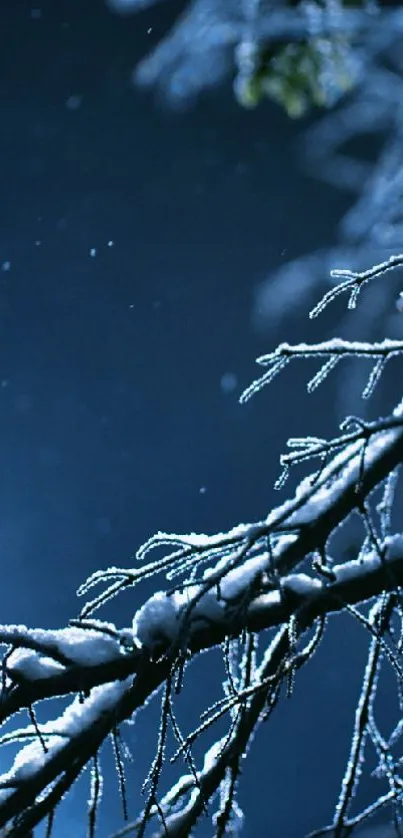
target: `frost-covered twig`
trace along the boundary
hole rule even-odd
[[[374,359],[375,363],[366,386],[363,392],[363,397],[368,398],[371,394],[385,367],[388,360],[399,355],[403,352],[403,341],[385,339],[381,342],[375,343],[343,340],[339,338],[334,338],[324,342],[310,345],[303,343],[292,345],[285,343],[281,343],[274,352],[261,356],[256,361],[260,366],[269,367],[269,371],[257,379],[243,392],[240,400],[243,404],[270,382],[286,365],[293,358],[327,357],[327,361],[323,364],[315,375],[308,383],[307,388],[308,392],[314,391],[325,379],[343,357],[361,357]]]

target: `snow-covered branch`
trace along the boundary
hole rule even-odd
[[[349,415],[341,424],[339,434],[329,441],[316,437],[288,441],[293,453],[282,458],[284,468],[319,457],[322,466],[299,482],[293,497],[272,509],[264,520],[239,525],[214,535],[157,533],[138,549],[135,568],[112,567],[94,572],[79,588],[78,595],[88,598],[79,615],[65,629],[45,630],[16,625],[0,626],[0,645],[4,646],[0,698],[0,722],[3,726],[13,715],[28,710],[30,725],[6,730],[0,737],[0,749],[11,744],[20,748],[11,765],[0,777],[0,825],[4,836],[25,836],[46,818],[50,836],[57,807],[86,766],[92,766],[92,788],[87,816],[89,838],[95,837],[102,787],[101,747],[108,738],[112,739],[126,825],[120,835],[133,832],[142,838],[151,823],[160,836],[187,836],[218,794],[220,806],[212,818],[216,837],[235,833],[243,820],[235,797],[241,763],[260,720],[270,717],[284,690],[291,697],[299,668],[307,665],[326,635],[327,622],[333,613],[344,611],[368,634],[370,650],[357,709],[351,752],[331,829],[341,838],[345,829],[360,823],[402,790],[401,763],[394,758],[400,720],[390,741],[382,737],[375,722],[374,705],[381,660],[392,669],[400,702],[403,682],[402,638],[403,624],[403,534],[392,530],[392,511],[403,452],[403,401],[390,415],[370,422]],[[145,805],[137,821],[128,822],[124,762],[119,736],[125,722],[135,722],[136,712],[161,693],[161,712],[156,753],[145,784]],[[176,716],[176,696],[186,685],[186,663],[203,651],[221,647],[226,676],[218,699],[202,713],[199,725],[189,733],[183,732]],[[347,355],[372,357],[384,363],[391,355],[401,355],[402,342],[386,340],[375,344],[335,340],[314,344],[282,344],[274,352],[257,359],[270,370],[246,390],[241,401],[262,388],[290,358],[326,357],[318,378],[323,378],[331,360]],[[386,778],[394,795],[379,795],[373,806],[352,817],[349,810],[361,770],[366,738],[371,740],[379,758],[378,775]],[[133,614],[132,626],[120,628],[93,615],[125,590],[158,575],[161,587]],[[333,535],[355,515],[360,517],[364,535],[353,559],[342,555]],[[185,772],[163,797],[159,793],[169,734],[178,742],[171,761],[185,760]],[[206,753],[203,766],[198,769],[192,751],[195,742],[225,718],[229,728]],[[55,719],[39,722],[35,711],[38,703],[53,696],[64,699],[64,709]],[[340,274],[353,287],[390,269],[390,262],[360,274]],[[401,264],[396,256],[392,268]]]
[[[154,562],[155,572],[166,573],[167,567],[177,575],[192,566],[193,582],[177,581],[174,588],[154,594],[135,614],[132,627],[119,630],[112,624],[93,619],[74,620],[72,626],[58,631],[32,630],[22,626],[0,626],[0,641],[7,649],[4,659],[0,711],[2,720],[27,707],[33,719],[30,726],[2,736],[0,747],[14,741],[23,745],[10,770],[0,777],[0,825],[6,828],[5,834],[21,835],[49,814],[86,764],[95,758],[103,741],[161,687],[170,683],[186,655],[194,656],[203,649],[227,643],[247,632],[251,638],[266,628],[279,630],[254,673],[250,668],[248,682],[227,694],[201,730],[226,713],[237,717],[229,735],[220,741],[200,772],[185,777],[157,806],[155,790],[138,828],[162,811],[171,835],[180,835],[185,823],[188,830],[200,814],[203,801],[219,788],[238,755],[243,752],[263,711],[274,709],[282,683],[309,658],[298,646],[307,632],[332,611],[349,610],[358,619],[356,605],[385,591],[393,592],[403,583],[403,536],[388,537],[351,562],[324,565],[314,557],[320,557],[331,533],[353,510],[362,509],[375,486],[382,483],[403,458],[403,428],[400,409],[393,416],[356,431],[357,437],[336,454],[316,479],[303,481],[294,497],[271,512],[266,521],[241,526],[215,536],[156,536],[139,552],[142,557],[161,545],[176,546],[168,565],[166,557]],[[44,698],[66,695],[71,697],[61,717],[40,725],[35,721],[33,705]],[[117,568],[97,575],[88,586],[117,577]],[[197,567],[206,563],[210,566],[198,578]],[[188,759],[191,745],[181,747]],[[177,812],[178,798],[184,804]],[[292,644],[290,626],[294,624]]]

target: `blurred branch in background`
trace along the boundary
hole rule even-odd
[[[300,158],[306,172],[354,195],[354,203],[339,224],[339,243],[282,265],[257,286],[252,319],[256,328],[267,333],[304,304],[309,306],[325,276],[332,282],[330,270],[337,263],[359,271],[371,262],[378,263],[400,249],[402,240],[403,56],[403,10],[399,3],[325,0],[318,2],[269,2],[265,0],[196,0],[187,4],[160,44],[136,68],[132,77],[137,85],[158,90],[172,107],[187,107],[200,92],[232,79],[235,96],[241,105],[252,108],[268,99],[278,103],[290,116],[299,117],[312,111],[312,124],[300,146]],[[363,302],[359,323],[344,319],[339,325],[340,334],[347,339],[360,328],[362,338],[379,339],[385,327],[392,338],[401,334],[401,320],[389,296],[374,284]],[[106,0],[111,9],[123,13],[141,12],[154,4],[153,0]],[[362,385],[358,379],[349,390],[350,400]],[[398,274],[394,279],[396,297],[400,292]]]

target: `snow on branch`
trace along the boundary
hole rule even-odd
[[[0,697],[0,725],[27,711],[30,724],[17,720],[0,735],[1,751],[12,745],[20,748],[9,768],[0,775],[0,827],[3,836],[25,836],[44,820],[50,837],[58,805],[87,765],[92,767],[91,793],[87,816],[89,838],[95,838],[102,798],[101,746],[111,739],[126,825],[118,834],[144,836],[150,824],[160,837],[190,834],[201,815],[208,811],[217,837],[237,833],[243,818],[235,797],[241,763],[259,723],[272,715],[284,691],[290,697],[300,668],[307,665],[326,636],[326,624],[332,613],[344,611],[368,634],[369,654],[355,717],[351,751],[332,825],[334,835],[363,822],[375,811],[395,797],[381,793],[368,809],[351,815],[353,796],[362,770],[366,740],[371,741],[379,760],[377,772],[396,793],[403,787],[402,762],[394,757],[399,743],[399,718],[392,736],[382,737],[374,720],[374,703],[382,659],[396,679],[398,702],[403,691],[401,640],[403,625],[403,533],[392,531],[392,511],[403,454],[403,402],[388,416],[369,422],[350,415],[340,426],[340,434],[329,440],[311,436],[289,440],[290,453],[281,458],[283,468],[318,457],[322,465],[297,484],[294,496],[272,509],[264,520],[239,525],[214,535],[157,533],[138,549],[135,568],[113,567],[96,571],[78,588],[80,597],[91,596],[67,628],[56,630],[31,629],[25,626],[0,626],[0,644],[3,648]],[[161,700],[160,724],[154,758],[144,786],[144,807],[137,820],[129,820],[122,730],[126,722],[135,722],[137,710],[159,695]],[[197,727],[183,732],[176,716],[176,696],[187,684],[186,664],[203,650],[221,647],[226,676],[216,701],[204,710]],[[402,343],[386,339],[373,345],[336,339],[316,344],[284,345],[258,360],[273,371],[294,356],[336,358],[361,355],[383,361],[402,352]],[[133,614],[132,625],[120,628],[93,615],[123,591],[158,575],[161,587]],[[357,513],[363,526],[363,539],[353,558],[344,559],[332,536]],[[226,718],[229,730],[218,737],[199,768],[193,754],[194,743]],[[159,791],[171,734],[177,744],[170,761],[178,768],[178,779],[164,796]],[[62,697],[65,707],[55,719],[39,723],[35,706],[49,697]],[[212,800],[219,802],[216,812],[211,811]],[[247,389],[247,397],[263,384]]]
[[[294,618],[301,636],[328,613],[349,608],[383,590],[392,590],[403,581],[403,536],[386,538],[381,548],[353,561],[333,566],[327,573],[313,564],[309,573],[296,569],[319,549],[338,526],[403,457],[403,428],[398,410],[396,416],[371,427],[363,466],[360,453],[363,441],[359,436],[327,465],[316,485],[301,485],[294,498],[272,511],[266,521],[240,526],[215,536],[155,536],[140,552],[141,557],[156,547],[176,545],[175,560],[197,569],[200,562],[213,563],[191,584],[177,582],[176,590],[156,593],[134,614],[133,627],[122,630],[95,620],[78,619],[73,626],[59,631],[29,630],[22,626],[0,627],[0,641],[6,646],[0,707],[1,719],[46,697],[67,694],[75,696],[60,718],[42,725],[32,724],[2,738],[0,743],[32,740],[21,749],[11,769],[0,777],[0,826],[12,822],[12,834],[19,835],[43,817],[45,803],[35,803],[38,788],[48,792],[44,799],[54,804],[53,784],[69,785],[63,769],[69,761],[81,766],[94,757],[104,739],[166,681],[179,665],[184,652],[193,655],[202,649],[218,645],[247,631],[251,637],[266,628],[280,627],[283,646],[289,644],[289,624]],[[190,798],[178,814],[170,813],[171,792],[159,805],[151,797],[145,819],[154,818],[162,808],[173,830],[178,821],[190,824],[200,813],[200,798],[205,783],[217,789],[225,776],[235,748],[244,748],[245,730],[251,734],[268,702],[276,703],[281,683],[305,660],[293,645],[292,657],[270,656],[257,676],[229,696],[213,715],[214,722],[225,713],[240,713],[230,738],[218,746],[217,757],[188,787],[188,779],[174,799],[181,798],[191,788]],[[164,558],[154,562],[160,574],[167,571]],[[22,799],[31,802],[24,815],[19,814]]]

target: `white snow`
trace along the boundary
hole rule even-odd
[[[381,567],[381,560],[377,552],[374,550],[367,553],[363,558],[352,560],[346,563],[339,565],[335,565],[332,569],[338,582],[347,582],[351,579],[355,579],[360,575],[365,575],[372,570],[376,570]],[[395,561],[399,559],[403,559],[403,535],[395,535],[385,539],[386,552],[385,550],[384,562]]]
[[[127,691],[131,688],[133,678],[130,676],[124,680],[98,686],[92,689],[90,695],[81,703],[78,695],[57,719],[48,721],[40,725],[40,731],[46,743],[47,750],[46,754],[37,738],[19,751],[10,770],[0,776],[0,789],[17,785],[41,770],[46,763],[52,761],[55,755],[59,751],[74,738],[78,738],[95,727],[98,720],[105,714],[113,710]],[[35,734],[33,726],[29,726],[19,733]]]
[[[207,569],[204,574],[204,583],[187,586],[181,591],[176,592],[169,596],[160,591],[153,595],[135,614],[133,622],[133,633],[137,642],[150,648],[166,641],[172,642],[176,640],[181,629],[182,619],[191,602],[195,603],[191,612],[190,629],[199,627],[201,622],[218,624],[222,622],[227,604],[234,603],[246,592],[256,578],[267,569],[267,556],[261,555],[249,559],[226,573],[226,568],[233,557],[221,559],[213,568]],[[203,592],[206,583],[214,581],[216,576],[217,582]]]
[[[58,663],[51,658],[39,655],[36,651],[21,648],[14,651],[10,656],[7,662],[7,672],[13,675],[21,675],[25,680],[32,681],[45,679],[54,674],[60,673],[64,669],[63,665]]]
[[[175,601],[174,596],[170,597],[160,590],[152,596],[135,614],[133,622],[133,632],[136,639],[139,643],[148,647],[168,640],[172,641],[176,638],[178,631],[180,614]]]
[[[65,662],[84,667],[113,661],[125,654],[124,648],[119,641],[119,635],[115,638],[100,631],[70,626],[66,628],[58,630],[28,629],[24,626],[0,626],[0,643],[15,644],[17,648],[11,654],[7,662],[7,670],[18,674],[28,680],[34,680],[38,678],[45,678],[63,669]]]
[[[310,577],[308,574],[302,573],[293,573],[288,575],[281,580],[281,587],[283,591],[292,593],[302,597],[318,592],[324,586],[320,580]]]

